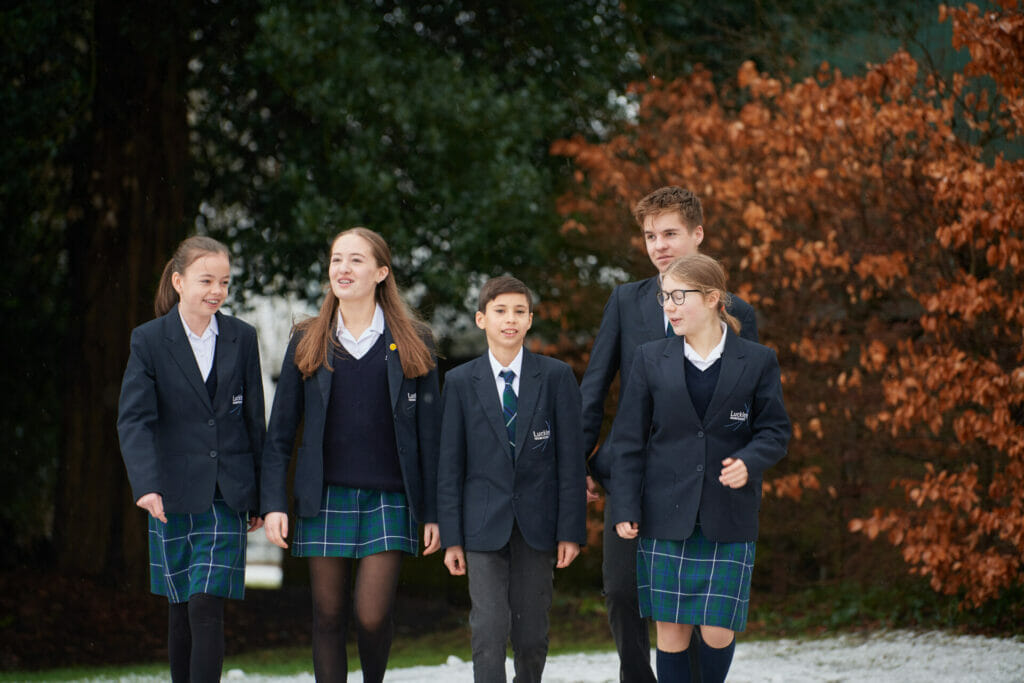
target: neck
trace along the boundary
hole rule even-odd
[[[691,334],[686,334],[686,341],[702,358],[706,358],[721,340],[723,333],[719,322],[716,317],[710,324]]]
[[[197,314],[182,310],[179,308],[182,318],[189,329],[196,335],[201,337],[205,332],[209,325],[212,316]]]
[[[371,325],[377,304],[372,296],[364,300],[344,302],[339,302],[339,311],[345,326],[356,340]]]
[[[495,358],[502,367],[508,368],[519,352],[521,347],[516,347],[511,349],[501,348],[492,348],[491,351]]]

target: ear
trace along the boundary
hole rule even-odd
[[[702,225],[697,225],[693,230],[693,236],[695,244],[699,246],[702,242],[704,238],[704,231]]]
[[[476,324],[479,329],[484,330],[485,328],[485,315],[483,312],[477,311],[475,315],[475,320]]]
[[[533,313],[532,310],[529,314],[527,323],[526,327],[524,331],[528,331],[532,326],[533,317]]]
[[[177,272],[173,272],[171,278],[172,286],[179,295],[180,296],[182,292],[183,286],[183,278],[181,274]]]
[[[386,266],[381,266],[378,270],[376,282],[379,284],[383,282],[386,278],[389,273],[389,268]]]
[[[720,307],[721,303],[721,294],[718,290],[714,290],[707,294],[705,298],[705,302],[708,307],[716,310]]]

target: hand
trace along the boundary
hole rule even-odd
[[[286,513],[278,512],[270,512],[265,515],[264,524],[264,529],[267,539],[276,546],[286,549],[288,546],[285,540],[288,535],[288,517]]]
[[[589,474],[586,477],[586,500],[588,504],[600,500],[600,495],[598,491],[598,486],[594,479]]]
[[[638,533],[638,524],[635,522],[627,522],[629,521],[616,524],[616,531],[619,536],[624,539],[632,539],[637,537]]]
[[[749,477],[746,465],[741,459],[733,458],[727,458],[722,461],[723,468],[720,474],[719,481],[725,486],[735,489],[745,486]]]
[[[248,525],[247,532],[251,532],[257,530],[263,526],[264,522],[262,518],[258,515],[253,514],[249,519]]]
[[[462,546],[452,546],[446,549],[445,554],[444,563],[451,575],[457,576],[466,574],[467,568],[464,552]]]
[[[423,553],[424,556],[429,555],[440,549],[440,544],[439,525],[436,523],[428,523],[424,524],[423,537],[424,548]]]
[[[162,503],[162,496],[158,493],[152,492],[142,496],[136,501],[136,505],[141,508],[146,510],[153,517],[166,524],[167,520]]]
[[[568,567],[580,553],[580,545],[574,542],[560,541],[557,548],[557,559],[556,568],[562,569]]]

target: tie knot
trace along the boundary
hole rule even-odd
[[[507,386],[512,383],[515,377],[515,372],[512,370],[500,370],[499,375],[505,382]]]

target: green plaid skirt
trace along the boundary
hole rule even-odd
[[[358,558],[391,550],[399,550],[415,556],[418,550],[417,527],[404,493],[364,489],[356,489],[328,484],[323,491],[320,513],[315,517],[299,518],[292,547],[292,555],[298,557],[343,557]]]
[[[685,624],[720,626],[735,631],[745,630],[748,613],[751,581],[756,546],[756,542],[717,543],[705,538],[698,524],[692,535],[684,541],[640,537],[637,556],[637,579],[640,614],[656,621]]]
[[[167,524],[149,516],[150,585],[152,593],[165,596],[173,603],[187,602],[193,594],[203,593],[234,599],[244,598],[247,515],[231,509],[222,498],[216,498],[208,511],[196,514],[186,513],[166,513]]]

